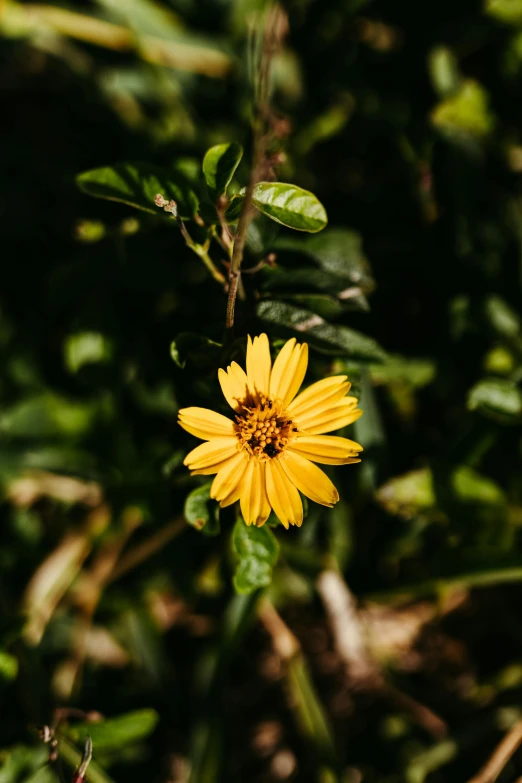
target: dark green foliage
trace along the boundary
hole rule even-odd
[[[226,281],[231,248],[250,176],[257,39],[248,31],[258,2],[102,1],[68,5],[0,3],[3,138],[1,164],[2,278],[0,297],[0,783],[70,783],[89,735],[95,744],[88,782],[262,783],[461,783],[472,778],[522,712],[522,437],[522,115],[522,0],[425,1],[345,0],[287,4],[289,34],[272,65],[269,100],[259,120],[269,142],[253,196],[234,331],[225,331]],[[218,384],[217,369],[245,360],[246,335],[269,334],[274,356],[290,336],[310,344],[307,384],[331,374],[348,374],[364,415],[343,434],[363,444],[362,463],[327,469],[342,498],[332,510],[309,502],[302,527],[285,531],[272,514],[264,528],[245,527],[235,506],[221,509],[210,497],[212,476],[190,476],[182,460],[200,442],[175,422],[180,407],[208,407],[232,417]],[[321,585],[325,572],[340,575],[350,589],[329,604]],[[522,778],[520,750],[504,765],[498,783]],[[60,757],[53,762],[37,728],[54,728]]]

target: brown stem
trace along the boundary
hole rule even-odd
[[[317,579],[317,589],[324,605],[337,652],[345,665],[347,680],[354,689],[370,690],[392,701],[398,708],[409,712],[413,719],[434,736],[439,738],[447,734],[447,727],[443,720],[430,709],[403,692],[387,683],[377,662],[373,659],[367,646],[364,628],[355,598],[338,570],[330,569],[322,572]]]
[[[181,533],[188,526],[183,517],[178,517],[142,543],[139,544],[122,556],[118,564],[107,579],[109,583],[118,579],[126,573],[146,560],[162,548],[170,541]]]
[[[229,287],[227,303],[226,320],[226,325],[227,329],[231,329],[234,323],[235,303],[238,288],[239,278],[239,273],[232,274],[230,271],[229,280]]]
[[[522,743],[522,721],[518,721],[511,729],[502,740],[495,750],[490,758],[483,767],[468,783],[493,783],[498,777],[512,756]]]
[[[276,5],[268,12],[265,22],[263,33],[263,43],[258,75],[258,86],[255,111],[252,166],[249,182],[246,188],[243,205],[234,239],[229,276],[229,288],[226,315],[226,329],[232,328],[234,323],[235,306],[248,227],[253,215],[254,209],[252,204],[254,188],[262,177],[268,140],[266,128],[269,111],[269,83],[271,62],[280,40],[278,29],[281,16],[281,9]]]

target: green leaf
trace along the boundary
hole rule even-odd
[[[278,558],[279,552],[279,544],[269,527],[265,525],[259,528],[246,525],[243,520],[239,519],[234,528],[232,540],[234,549],[238,559],[234,580],[234,587],[238,593],[246,594],[251,593],[258,589],[269,585],[272,577],[272,570]]]
[[[81,761],[82,755],[70,740],[64,736],[60,736],[60,755],[66,763],[72,770],[77,769]],[[94,758],[89,764],[88,771],[88,779],[89,783],[114,783],[113,779],[108,776]],[[87,724],[88,730],[86,729],[84,737],[88,734],[91,736],[91,730],[94,724]],[[93,739],[94,753],[96,756],[96,746]]]
[[[204,157],[202,167],[208,189],[214,199],[226,193],[228,187],[237,168],[243,156],[243,149],[240,144],[233,142],[213,146],[206,153]]]
[[[513,339],[519,336],[521,331],[521,324],[520,317],[506,301],[497,295],[491,295],[486,299],[484,307],[487,320],[489,324],[496,334],[507,339]]]
[[[13,748],[6,751],[2,750],[0,754],[0,783],[26,783],[30,780],[34,780],[34,776],[43,768],[50,769],[47,765],[48,755],[48,750],[41,741],[38,745],[31,747],[22,745],[18,745]]]
[[[343,312],[343,308],[338,299],[331,295],[325,294],[303,294],[285,294],[285,299],[295,302],[297,306],[310,310],[327,320],[334,320],[340,316]]]
[[[436,502],[432,471],[428,468],[422,468],[391,479],[378,489],[376,496],[377,500],[389,513],[407,518],[411,518],[420,511],[433,508]]]
[[[410,386],[416,388],[420,388],[434,382],[436,371],[435,363],[431,359],[411,358],[396,355],[388,357],[385,362],[370,366],[371,380],[376,385],[391,385],[396,384],[402,386]]]
[[[362,238],[357,232],[342,228],[330,228],[314,236],[291,236],[279,238],[274,244],[274,249],[279,255],[280,251],[303,255],[321,270],[342,279],[345,285],[358,285],[366,292],[373,289],[375,284],[371,272],[370,266],[362,247]]]
[[[225,212],[225,218],[227,222],[234,222],[238,220],[240,216],[244,200],[244,197],[241,195],[235,195],[231,200]]]
[[[300,652],[288,661],[287,668],[287,684],[291,697],[291,703],[301,732],[308,742],[313,745],[322,761],[335,765],[339,763],[336,757],[335,742],[327,714],[315,686],[304,655]],[[336,775],[334,781],[340,780]]]
[[[65,363],[68,369],[72,373],[77,373],[84,365],[110,362],[112,354],[112,343],[106,336],[98,332],[78,332],[67,336],[64,346],[64,353]]]
[[[203,221],[207,226],[216,225],[219,223],[219,218],[218,214],[214,205],[209,202],[205,201],[201,201],[199,205],[198,213]]]
[[[188,181],[180,171],[168,171],[148,163],[136,162],[127,162],[90,170],[79,174],[76,179],[78,187],[85,193],[94,197],[120,202],[158,216],[167,214],[155,205],[155,196],[160,193],[165,199],[177,201],[179,216],[187,220],[195,215],[198,205],[198,200]]]
[[[376,496],[377,500],[389,513],[411,519],[416,513],[434,508],[436,504],[435,483],[433,473],[430,468],[422,468],[391,479],[378,489]],[[466,465],[460,465],[451,469],[446,478],[452,500],[460,504],[486,506],[501,506],[505,504],[505,495],[498,485],[486,476],[479,473]]]
[[[99,723],[79,723],[70,728],[68,733],[71,738],[82,745],[88,735],[91,737],[95,751],[103,751],[121,748],[125,746],[134,744],[144,739],[153,732],[157,724],[159,717],[156,711],[152,709],[142,709],[105,720]]]
[[[300,291],[318,292],[336,294],[342,287],[342,282],[336,276],[317,268],[286,268],[278,264],[276,268],[265,267],[260,275],[262,288],[267,291],[288,291],[294,293]]]
[[[518,25],[522,25],[522,0],[485,0],[485,12],[503,22]]]
[[[208,369],[218,365],[221,355],[221,345],[207,338],[192,332],[183,332],[177,336],[175,340],[171,343],[170,349],[171,357],[178,367],[184,369],[188,361],[199,369]]]
[[[428,66],[432,83],[434,88],[441,97],[446,97],[451,95],[457,91],[460,83],[460,77],[457,58],[450,48],[443,46],[436,46],[431,51],[428,58]]]
[[[447,98],[437,105],[433,111],[431,117],[433,123],[442,133],[452,138],[461,136],[479,139],[485,137],[493,130],[494,118],[489,109],[487,93],[479,83],[471,79],[463,81],[458,91]]]
[[[0,649],[0,682],[12,680],[16,678],[18,671],[18,660],[12,655]]]
[[[469,409],[478,411],[486,416],[502,423],[518,423],[522,415],[522,392],[514,381],[502,378],[485,378],[476,384],[469,393],[467,403]]]
[[[90,429],[96,416],[97,408],[94,403],[79,403],[51,393],[46,393],[22,401],[15,405],[4,410],[0,415],[0,434],[11,437],[29,437],[34,438],[60,436],[69,437],[79,437]]]
[[[219,516],[219,507],[216,502],[210,498],[210,489],[213,482],[209,482],[196,488],[187,496],[184,507],[184,515],[187,522],[196,529],[202,531],[207,535],[217,535],[220,533]]]
[[[387,355],[374,339],[348,327],[326,323],[318,314],[279,301],[267,300],[261,302],[257,308],[258,317],[268,322],[275,324],[304,338],[319,351],[330,354],[374,361],[383,361]]]
[[[486,476],[474,470],[466,465],[460,465],[451,473],[451,488],[459,502],[467,504],[490,505],[504,505],[506,501],[504,493],[496,483]]]
[[[321,230],[326,226],[328,221],[325,209],[315,195],[294,185],[277,182],[260,182],[255,186],[253,194],[253,204],[265,215],[274,221],[293,229],[315,233]]]

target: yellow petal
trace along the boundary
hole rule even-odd
[[[264,524],[270,513],[271,509],[266,492],[265,463],[262,463],[255,459],[251,459],[243,476],[241,482],[241,491],[240,502],[243,518],[247,525],[253,524],[259,527]]]
[[[191,475],[213,475],[217,473],[220,469],[226,465],[231,457],[211,465],[207,467],[193,470],[191,470]]]
[[[220,506],[224,508],[231,505],[240,499],[241,491],[241,484],[239,481],[238,484],[230,494],[220,500]]]
[[[317,503],[331,507],[339,500],[339,495],[336,488],[326,474],[319,468],[307,459],[287,449],[280,457],[280,463],[286,475],[295,486],[305,495]]]
[[[228,436],[226,437],[214,438],[207,442],[201,444],[194,449],[185,457],[184,462],[191,470],[196,470],[210,467],[210,466],[223,461],[232,456],[238,451],[239,447],[238,439],[234,436]]]
[[[349,425],[358,419],[363,414],[362,410],[352,406],[343,406],[339,404],[338,405],[313,417],[305,423],[300,421],[296,423],[298,427],[308,435],[318,435],[334,431]]]
[[[235,431],[233,422],[217,412],[208,409],[196,407],[181,409],[178,413],[180,426],[192,434],[204,440],[209,440],[216,437],[223,436],[234,435]]]
[[[280,399],[285,407],[293,400],[303,381],[306,372],[308,361],[308,344],[296,345],[296,340],[293,338],[284,345],[275,361],[270,378],[270,399]]]
[[[330,407],[317,409],[312,408],[300,415],[295,417],[295,421],[299,421],[300,429],[307,430],[309,426],[317,426],[320,421],[330,419],[332,415],[352,411],[357,407],[358,401],[356,397],[350,396],[345,396]]]
[[[343,376],[338,376],[337,378],[325,379],[314,384],[296,397],[292,403],[287,408],[288,413],[293,419],[297,419],[312,411],[320,411],[333,406],[343,398],[349,390],[351,385],[349,382],[345,381]]]
[[[268,397],[270,385],[271,362],[269,342],[266,334],[262,334],[252,340],[248,336],[246,362],[249,391],[254,398],[258,399],[262,396]]]
[[[210,497],[219,501],[226,499],[238,488],[248,463],[248,456],[244,450],[242,450],[227,460],[215,477],[210,490]]]
[[[266,472],[266,484],[268,499],[276,515],[288,530],[289,524],[301,526],[303,519],[303,508],[301,498],[297,489],[294,484],[290,481],[284,472],[278,460],[271,460],[267,463]]]
[[[246,374],[236,362],[232,362],[226,371],[219,369],[218,376],[222,391],[229,405],[235,410],[239,409],[248,395],[247,377]]]
[[[297,439],[290,444],[289,449],[293,452],[313,461],[323,464],[349,464],[360,461],[358,453],[364,449],[356,442],[342,437],[323,435],[299,435]]]

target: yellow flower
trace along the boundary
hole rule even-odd
[[[350,386],[346,376],[335,376],[318,381],[296,396],[305,376],[308,360],[308,344],[297,344],[294,337],[284,345],[272,366],[268,337],[264,333],[252,341],[248,337],[246,372],[234,361],[226,371],[219,369],[219,379],[224,396],[235,413],[235,421],[209,409],[194,407],[179,410],[179,424],[190,433],[205,441],[190,452],[183,462],[194,474],[215,475],[210,494],[223,508],[239,500],[243,517],[247,525],[262,526],[272,509],[285,527],[302,524],[303,509],[299,491],[315,502],[330,507],[339,500],[339,494],[330,479],[315,463],[340,465],[359,462],[358,454],[363,447],[349,439],[324,434],[353,423],[362,413],[354,396],[347,396]]]

